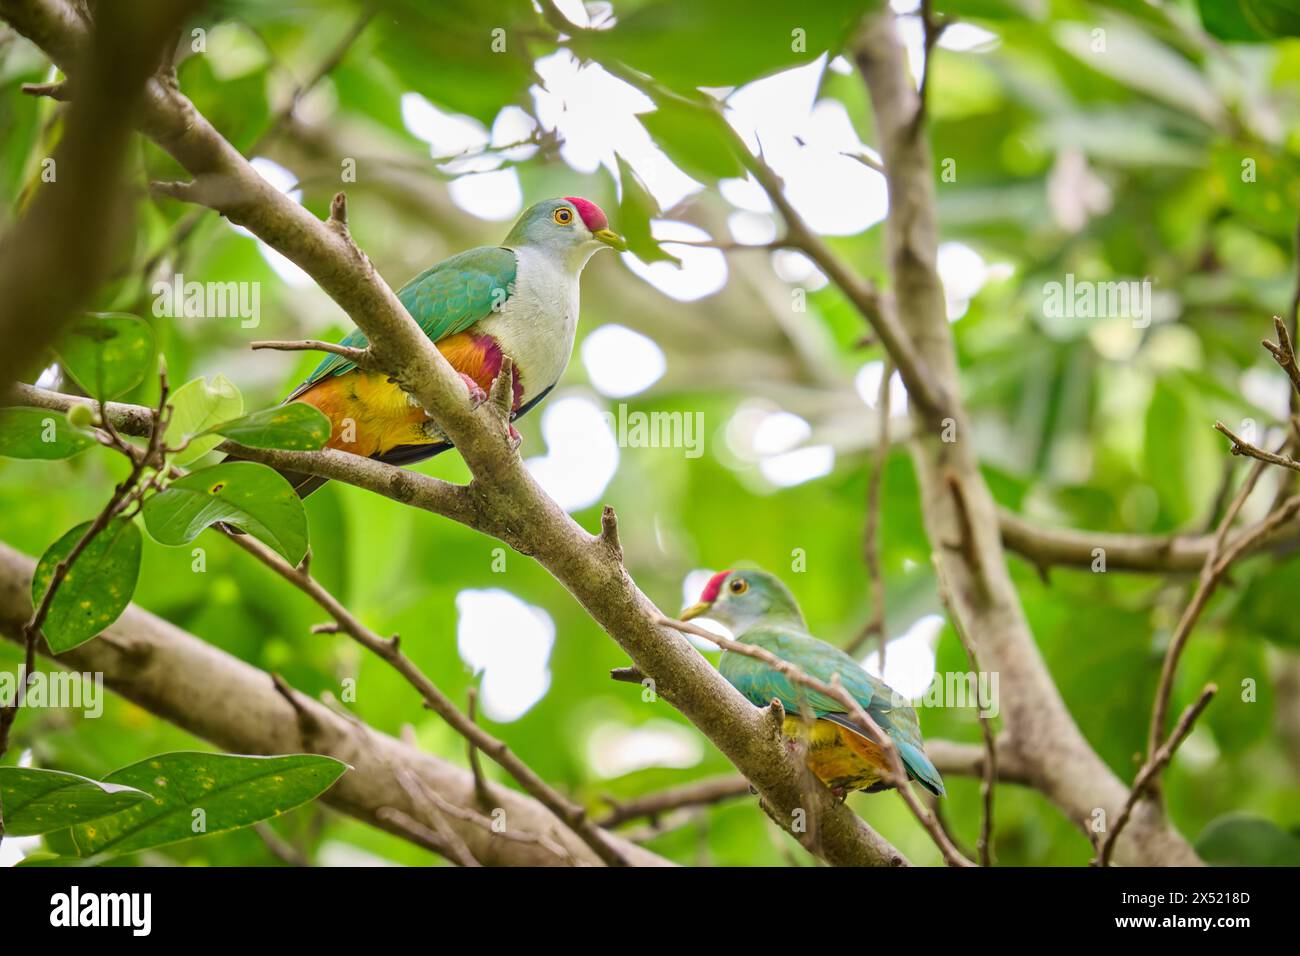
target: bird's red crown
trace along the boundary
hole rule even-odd
[[[718,597],[723,582],[732,570],[725,570],[717,573],[710,578],[701,594],[700,602],[706,604],[712,604]]]
[[[564,197],[574,205],[587,228],[593,233],[599,230],[608,228],[608,221],[606,215],[597,204],[581,197]]]

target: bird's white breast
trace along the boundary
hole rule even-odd
[[[579,310],[579,284],[577,271],[571,271],[563,261],[524,246],[516,250],[517,268],[514,286],[500,311],[479,323],[480,330],[495,339],[505,355],[510,356],[518,369],[523,389],[521,403],[527,403],[556,382],[566,366],[574,346]]]

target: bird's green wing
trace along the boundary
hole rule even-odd
[[[924,753],[918,718],[910,703],[898,695],[882,681],[869,674],[850,656],[842,650],[792,628],[775,625],[752,628],[742,636],[743,642],[765,648],[777,656],[797,666],[806,674],[828,684],[836,674],[845,689],[892,739],[909,771],[935,793],[943,794],[942,779]],[[870,738],[869,730],[858,726],[840,703],[827,695],[795,684],[779,671],[756,659],[729,652],[723,655],[720,665],[722,675],[756,706],[765,706],[774,698],[780,700],[788,713],[796,714],[806,706],[814,716],[833,720]]]
[[[398,298],[430,339],[436,341],[463,331],[501,307],[513,292],[518,260],[513,250],[496,246],[475,248],[451,257],[422,272],[399,290]],[[349,372],[356,366],[340,355],[328,355],[294,395],[324,378]],[[367,347],[368,339],[360,329],[355,329],[339,343],[356,349]]]
[[[767,625],[750,629],[740,638],[744,643],[761,647],[798,667],[807,674],[829,684],[832,675],[838,673],[847,690],[866,708],[873,697],[869,689],[864,696],[848,680],[853,670],[870,679],[847,654],[811,636],[783,626]],[[725,651],[720,662],[720,670],[724,677],[756,706],[765,706],[774,698],[779,700],[789,713],[794,714],[806,706],[815,717],[844,710],[843,706],[827,695],[793,683],[784,673],[755,658]]]

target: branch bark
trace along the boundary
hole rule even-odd
[[[1097,558],[1096,549],[1104,551],[1107,572],[1115,570],[1159,574],[1199,572],[1214,546],[1214,534],[1150,535],[1044,528],[1006,509],[998,509],[997,516],[1003,544],[1006,549],[1019,554],[1044,571],[1055,566],[1089,568]],[[1300,523],[1282,525],[1253,544],[1250,553],[1265,551],[1283,553],[1300,547]]]

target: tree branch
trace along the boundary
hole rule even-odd
[[[1097,550],[1104,552],[1105,569],[1159,574],[1196,573],[1201,569],[1214,544],[1214,534],[1156,535],[1127,534],[1044,528],[1005,509],[998,509],[997,517],[1003,543],[1006,548],[1021,555],[1041,569],[1057,566],[1091,567],[1097,559]],[[1290,551],[1300,546],[1300,524],[1278,526],[1269,536],[1254,540],[1251,551]]]

